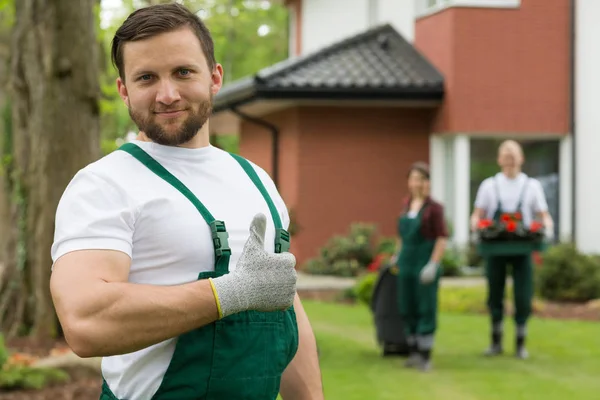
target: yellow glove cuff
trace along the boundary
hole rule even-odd
[[[218,294],[212,278],[209,278],[209,280],[215,299],[217,307],[219,318],[219,319],[223,318],[223,314]]]

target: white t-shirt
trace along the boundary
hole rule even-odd
[[[524,173],[520,173],[516,178],[511,179],[502,173],[498,173],[493,177],[487,178],[481,183],[476,196],[475,207],[483,209],[487,218],[492,219],[497,209],[498,203],[498,198],[497,193],[500,192],[500,200],[502,207],[502,211],[510,213],[516,212],[520,197],[526,184],[527,185],[522,205],[523,221],[525,225],[529,225],[533,220],[536,213],[540,212],[547,211],[548,207],[543,189],[539,181],[533,178],[528,177]]]
[[[174,285],[188,283],[196,280],[200,272],[214,270],[214,253],[209,227],[195,207],[186,197],[132,156],[124,151],[115,151],[78,172],[65,190],[57,210],[54,243],[51,250],[52,261],[71,251],[87,249],[108,249],[122,251],[132,258],[129,281],[135,283],[162,285]],[[250,224],[255,214],[264,212],[268,221],[265,239],[266,251],[274,252],[274,225],[268,206],[260,192],[235,159],[226,152],[212,146],[196,149],[170,147],[147,142],[134,141],[190,189],[217,220],[224,220],[229,236],[229,245],[232,251],[229,267],[233,271],[248,237]],[[171,339],[142,350],[124,355],[107,357],[102,360],[102,373],[109,387],[118,398],[137,399],[150,399],[158,388],[166,371],[175,348],[175,339]],[[266,171],[251,163],[279,211],[284,229],[289,227],[288,211],[273,182]]]

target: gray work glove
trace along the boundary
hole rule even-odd
[[[211,279],[221,318],[243,311],[252,310],[267,312],[287,309],[292,306],[296,292],[296,285],[297,275],[295,269],[296,260],[293,254],[288,252],[282,253],[268,253],[264,248],[264,239],[266,228],[266,217],[262,214],[257,214],[252,221],[250,228],[250,236],[247,241],[238,261],[235,270],[223,276]]]
[[[436,262],[430,261],[429,262],[422,270],[420,274],[420,282],[423,284],[428,284],[434,281],[436,277],[439,265]]]

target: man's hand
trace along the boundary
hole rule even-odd
[[[268,253],[264,248],[264,239],[266,228],[266,216],[258,213],[254,218],[250,227],[250,236],[246,243],[235,270],[224,276],[211,279],[219,309],[220,318],[243,311],[252,310],[267,312],[287,309],[293,305],[296,288],[297,275],[295,269],[296,259],[291,253]]]

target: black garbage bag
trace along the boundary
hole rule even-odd
[[[398,309],[397,280],[398,282],[398,267],[388,263],[380,268],[378,277],[375,284],[371,301],[371,310],[373,314],[376,330],[377,340],[382,349],[383,356],[395,355],[406,356],[410,353],[404,330],[404,325]]]

